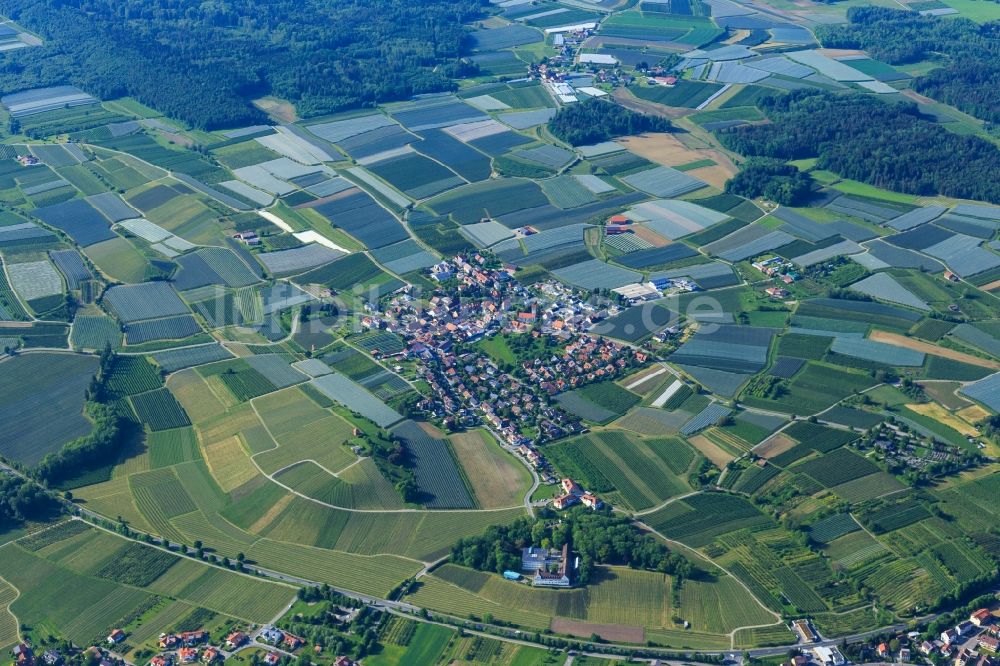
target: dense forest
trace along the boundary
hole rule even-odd
[[[29,520],[41,521],[47,518],[58,509],[58,504],[45,490],[36,484],[18,477],[0,474],[0,533],[5,532]]]
[[[651,131],[670,132],[671,126],[668,120],[635,112],[612,102],[591,99],[585,102],[563,106],[550,121],[549,128],[553,135],[563,141],[575,146],[590,144],[608,140],[617,137],[638,134]]]
[[[743,155],[787,160],[818,157],[818,168],[832,171],[842,176],[891,190],[920,195],[936,194],[1000,203],[1000,148],[976,136],[960,136],[924,119],[914,103],[884,102],[870,95],[837,95],[801,90],[783,96],[762,98],[757,104],[772,122],[767,124],[735,127],[718,133],[720,141],[728,148]]]
[[[785,164],[778,160],[763,158],[751,158],[742,167],[740,172],[726,182],[724,191],[748,198],[761,198],[784,205],[795,206],[804,204],[811,194],[813,182],[811,177],[794,166]]]
[[[876,7],[851,7],[847,13],[849,23],[842,25],[820,26],[816,31],[824,46],[832,48],[864,49],[874,58],[893,64],[913,63],[927,59],[941,59],[942,67],[916,78],[912,84],[915,90],[936,100],[952,105],[969,114],[991,122],[1000,122],[1000,21],[981,25],[964,18],[925,17],[911,11]]]
[[[479,15],[487,0],[421,0],[419,12],[406,0],[231,0],[225,3],[183,0],[0,0],[0,12],[43,36],[46,45],[0,56],[0,90],[11,92],[45,85],[73,84],[104,100],[128,94],[167,114],[201,128],[229,127],[263,121],[264,115],[247,102],[268,93],[292,101],[301,116],[310,116],[454,87],[452,78],[468,71],[460,58],[467,36],[463,24]]]
[[[594,564],[616,564],[657,571],[681,577],[689,578],[698,573],[689,560],[669,550],[654,538],[640,533],[627,518],[582,510],[560,513],[561,520],[557,522],[550,519],[555,515],[542,515],[538,519],[522,518],[511,524],[490,526],[482,535],[461,540],[452,549],[452,561],[471,568],[499,573],[508,570],[521,571],[521,549],[530,546],[560,549],[568,541],[572,550],[580,556],[581,561],[577,583],[587,584]]]

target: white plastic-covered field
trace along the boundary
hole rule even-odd
[[[508,127],[492,119],[487,120],[457,124],[443,128],[444,131],[460,141],[467,142],[479,139],[508,131]]]
[[[47,260],[6,265],[6,270],[13,289],[25,300],[31,300],[63,293],[63,280],[56,268]]]

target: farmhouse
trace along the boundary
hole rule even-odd
[[[225,644],[227,648],[232,649],[238,647],[247,641],[247,636],[243,632],[237,631],[231,633],[226,637]]]
[[[208,664],[212,663],[216,661],[220,658],[220,652],[214,647],[208,647],[203,653],[201,659],[204,663]]]
[[[152,657],[149,663],[152,666],[172,666],[173,660],[170,655],[157,655]]]
[[[279,663],[281,658],[279,654],[273,652],[269,652],[264,658],[264,662],[270,666],[274,666]]]
[[[768,295],[774,298],[787,298],[790,294],[790,292],[783,288],[774,286],[776,287],[766,287],[765,291]]]
[[[981,608],[971,613],[969,620],[972,624],[978,627],[982,627],[990,623],[992,619],[992,615],[989,610],[985,608]]]
[[[197,659],[198,653],[197,649],[189,647],[182,647],[177,652],[179,661],[184,664],[194,663]]]
[[[125,632],[120,629],[114,629],[108,636],[106,640],[107,643],[113,645],[119,643],[124,640],[125,636]]]

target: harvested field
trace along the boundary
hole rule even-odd
[[[610,624],[598,624],[576,621],[561,617],[554,617],[551,626],[553,633],[565,634],[588,639],[595,634],[607,641],[638,644],[645,642],[645,633],[643,628],[630,626]]]
[[[464,470],[480,506],[485,509],[515,506],[523,499],[523,494],[530,486],[530,476],[526,468],[511,455],[502,450],[489,433],[482,430],[474,430],[456,434],[451,437],[452,447],[460,464]],[[436,437],[444,436],[440,434],[428,433]],[[422,427],[429,424],[420,423]]]
[[[912,411],[922,415],[926,416],[951,428],[963,435],[976,437],[980,436],[980,432],[961,418],[954,415],[941,406],[935,403],[922,403],[920,404],[907,404],[906,407]],[[985,410],[977,406],[973,408],[985,414]]]
[[[765,440],[754,449],[754,453],[765,458],[773,458],[789,450],[795,446],[797,442],[784,434],[778,433]]]
[[[688,439],[689,443],[694,447],[714,464],[721,469],[736,457],[726,451],[702,434]]]
[[[877,330],[873,330],[870,334],[869,339],[890,344],[965,363],[995,370],[1000,369],[1000,363],[990,360],[977,357],[957,351],[940,347],[895,333]]]

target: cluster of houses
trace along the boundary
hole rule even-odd
[[[935,439],[926,437],[910,430],[907,426],[886,421],[872,428],[859,443],[860,447],[872,449],[877,457],[886,463],[891,469],[906,470],[927,470],[938,464],[961,462],[963,450]]]
[[[560,510],[565,509],[575,504],[580,503],[589,508],[595,510],[600,509],[603,505],[603,501],[595,494],[587,491],[582,488],[570,478],[563,478],[560,483],[562,494],[553,499],[552,504],[555,508]]]
[[[537,441],[549,441],[583,431],[579,421],[551,403],[550,396],[592,382],[613,378],[647,359],[643,352],[583,333],[614,311],[590,303],[571,289],[553,281],[525,288],[512,277],[515,270],[477,253],[465,257],[460,255],[431,267],[430,275],[442,285],[425,303],[406,293],[397,294],[387,303],[384,312],[363,316],[362,326],[392,331],[407,340],[402,356],[421,363],[420,375],[431,387],[431,395],[416,404],[418,412],[442,419],[448,429],[487,424],[511,447],[531,446],[525,431],[538,427]],[[526,362],[512,372],[505,372],[488,354],[457,346],[499,334],[525,334],[535,337],[552,336],[563,348]],[[535,467],[545,467],[539,455],[530,456]]]
[[[273,626],[265,626],[259,634],[259,640],[263,642],[277,646],[280,646],[288,651],[293,652],[303,646],[305,642],[304,639],[284,631]]]
[[[954,666],[1000,666],[998,655],[1000,651],[1000,628],[989,609],[981,608],[971,613],[969,619],[941,632],[939,639],[924,642],[918,647],[921,653],[928,656],[937,653],[952,657]]]
[[[794,264],[786,261],[782,258],[778,256],[773,256],[752,262],[752,266],[769,277],[776,277],[786,284],[791,284],[802,277],[794,270]]]
[[[158,638],[158,646],[163,652],[154,656],[149,662],[151,666],[172,666],[176,664],[193,664],[198,662],[209,664],[224,660],[225,656],[219,648],[206,644],[209,638],[208,632],[200,630],[177,633],[161,633]],[[243,642],[242,640],[231,646],[236,647]],[[229,638],[225,644],[230,647]]]
[[[40,655],[36,655],[35,651],[27,642],[22,642],[15,645],[11,652],[14,662],[18,666],[62,666],[67,663],[67,656],[56,649],[47,649]],[[123,666],[125,662],[121,659],[106,650],[96,646],[92,646],[85,651],[93,666]]]

